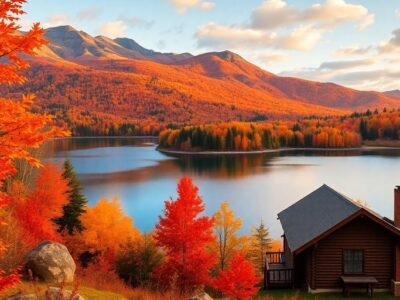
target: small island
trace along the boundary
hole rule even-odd
[[[364,145],[370,147],[398,147],[400,131],[400,110],[393,110],[389,112],[385,109],[381,112],[374,112],[368,111],[364,113],[354,113],[348,116],[319,118],[311,117],[295,121],[272,121],[255,123],[245,122],[226,122],[214,124],[185,126],[177,129],[166,129],[159,134],[159,150],[163,152],[188,153],[227,153],[268,152],[292,149],[322,149],[326,150],[339,149],[359,149]]]

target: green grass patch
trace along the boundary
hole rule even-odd
[[[274,300],[318,300],[331,299],[329,300],[338,299],[360,300],[369,299],[381,299],[386,300],[393,299],[400,299],[397,297],[395,297],[389,293],[374,293],[373,298],[365,294],[352,293],[350,297],[345,297],[340,293],[329,293],[311,294],[304,291],[295,290],[287,289],[281,290],[274,290],[262,291],[255,299],[259,300],[268,299],[268,296]]]

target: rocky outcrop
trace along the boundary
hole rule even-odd
[[[55,282],[59,283],[63,282],[68,283],[73,281],[76,267],[75,263],[68,250],[64,245],[58,243],[46,241],[36,247],[26,256],[25,263],[25,269],[28,273],[30,269],[33,277],[51,283]]]
[[[69,290],[65,290],[57,287],[49,287],[47,291],[45,293],[44,300],[85,300],[83,297]],[[39,298],[34,294],[23,294],[19,293],[21,294],[14,295],[7,298],[6,300],[39,300]]]
[[[73,294],[73,292],[68,290],[66,290],[59,288],[55,287],[51,287],[47,290],[45,299],[48,300],[85,300],[83,297],[78,294]]]

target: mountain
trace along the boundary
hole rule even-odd
[[[151,132],[162,126],[184,124],[197,124],[230,120],[251,121],[282,118],[295,118],[313,115],[339,115],[369,108],[398,107],[400,103],[399,99],[377,92],[359,91],[331,83],[320,83],[296,78],[282,77],[266,71],[247,61],[239,55],[229,51],[206,53],[194,56],[188,53],[178,54],[156,52],[143,47],[133,40],[125,38],[112,39],[102,36],[94,37],[82,31],[78,31],[70,26],[62,26],[47,29],[46,34],[49,44],[38,51],[38,56],[32,59],[32,66],[27,72],[28,82],[21,86],[1,87],[0,91],[15,99],[23,93],[36,93],[38,100],[38,109],[45,110],[55,115],[72,127],[98,128],[98,132],[104,132],[110,125],[131,123],[144,128],[146,132]]]
[[[396,89],[398,90],[393,90],[384,92],[385,95],[396,98],[400,98],[400,90]]]
[[[83,31],[79,31],[72,27],[67,25],[47,29],[45,35],[50,42],[46,47],[52,53],[51,58],[57,57],[62,60],[80,60],[97,58],[98,59],[141,59],[154,61],[164,63],[170,63],[189,58],[191,55],[187,53],[182,54],[162,53],[146,49],[141,46],[132,39],[124,38],[111,39],[104,36],[93,37]]]

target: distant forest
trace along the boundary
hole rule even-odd
[[[287,147],[334,148],[348,148],[361,146],[364,141],[381,139],[386,140],[399,140],[400,134],[400,110],[390,112],[385,109],[380,114],[376,109],[373,113],[369,110],[364,113],[354,113],[350,116],[318,118],[314,117],[307,118],[297,121],[274,121],[258,123],[230,122],[198,126],[188,126],[177,129],[166,129],[160,133],[159,142],[160,148],[187,151],[249,151]]]

